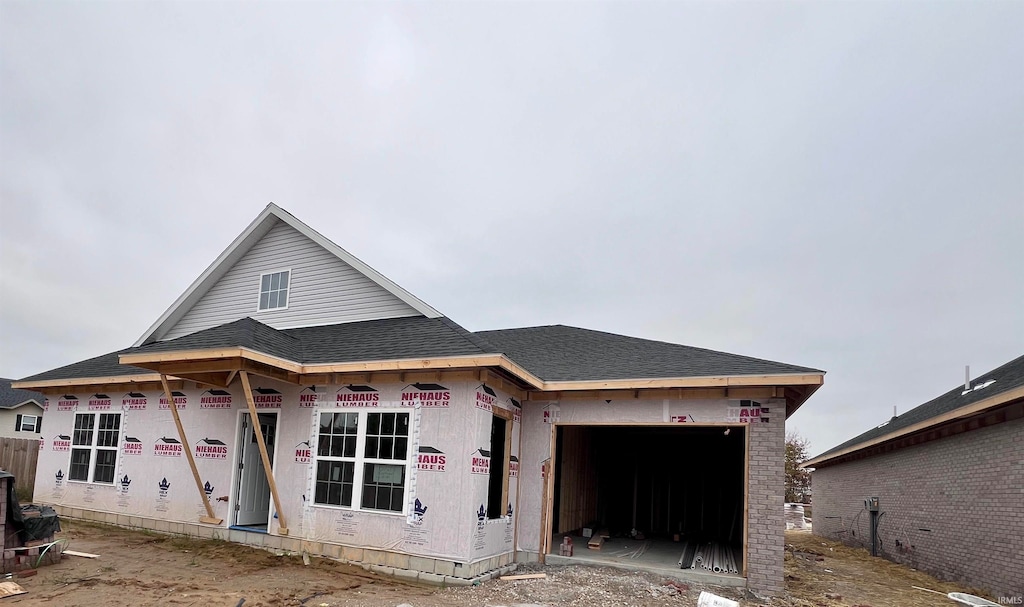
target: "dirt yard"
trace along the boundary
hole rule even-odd
[[[551,606],[694,606],[701,590],[709,590],[747,606],[796,607],[929,607],[955,604],[945,598],[910,588],[916,585],[944,592],[965,590],[939,582],[928,576],[836,544],[826,543],[804,532],[787,532],[786,572],[788,596],[762,601],[734,589],[679,585],[659,576],[603,568],[526,566],[516,573],[544,571],[546,580],[493,581],[478,586],[446,589],[408,584],[330,560],[313,559],[306,566],[300,556],[282,556],[221,541],[201,541],[64,520],[61,536],[69,541],[69,549],[101,555],[95,559],[67,556],[57,565],[40,568],[35,576],[13,579],[29,593],[1,600],[0,607],[41,605],[58,606],[217,606],[394,607],[404,603],[417,607],[477,607],[525,604]]]

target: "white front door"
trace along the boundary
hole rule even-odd
[[[268,480],[263,465],[259,448],[248,412],[242,412],[237,495],[235,525],[267,525],[269,521],[271,495]],[[270,460],[273,465],[277,418],[277,413],[259,413],[258,417]]]

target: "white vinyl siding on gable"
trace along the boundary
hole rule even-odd
[[[421,315],[418,311],[289,225],[279,222],[232,267],[161,339],[168,340],[247,317],[251,317],[275,328],[288,328]],[[290,267],[287,307],[257,312],[254,302],[259,300],[262,274],[277,272]]]

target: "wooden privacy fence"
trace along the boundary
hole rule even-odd
[[[36,474],[36,470],[39,452],[39,441],[35,439],[26,439],[2,437],[0,441],[0,468],[14,475],[16,480],[16,489],[20,500],[27,503],[32,497]]]

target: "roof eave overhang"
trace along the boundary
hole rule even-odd
[[[45,394],[65,390],[99,386],[134,385],[154,383],[159,384],[161,375],[153,373],[133,373],[124,375],[108,376],[99,376],[13,382],[11,387],[36,390]]]
[[[823,383],[824,373],[805,373],[762,375],[735,375],[564,381],[545,381],[501,353],[454,356],[305,364],[244,347],[221,348],[152,352],[136,352],[119,355],[120,364],[152,371],[148,374],[133,374],[120,376],[17,382],[16,387],[41,390],[67,389],[87,386],[159,382],[161,375],[216,386],[228,386],[240,370],[292,383],[304,383],[312,376],[319,376],[352,373],[427,371],[498,368],[522,389],[542,399],[568,393],[599,393],[611,391],[634,391],[638,397],[642,392],[669,389],[737,388],[770,387],[781,390],[787,401],[787,417]]]
[[[824,454],[800,464],[800,468],[813,468],[831,464],[864,450],[896,440],[908,435],[924,431],[943,424],[979,414],[1024,398],[1024,385],[987,398],[880,436],[851,446],[837,452]]]

